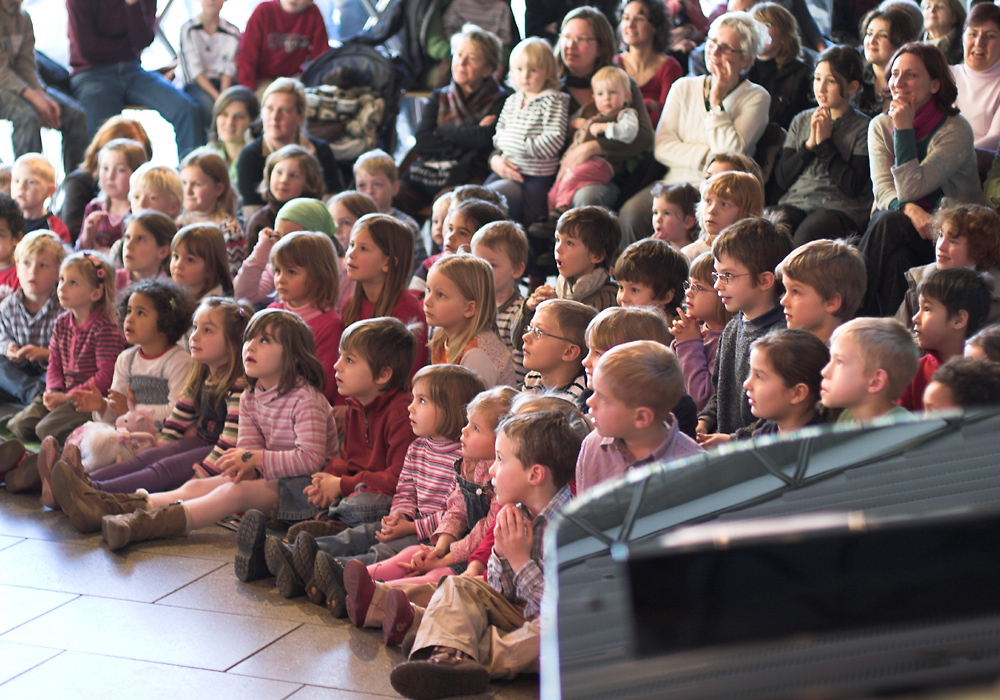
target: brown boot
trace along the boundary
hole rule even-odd
[[[82,456],[79,446],[72,444],[68,444],[63,450],[60,460],[64,462],[71,467],[74,472],[82,479],[89,484],[93,485],[88,476],[82,463]]]
[[[16,439],[12,439],[0,443],[0,475],[5,474],[16,467],[25,453],[25,447],[21,441]]]
[[[89,533],[101,530],[103,516],[127,513],[150,508],[145,493],[139,492],[132,494],[113,494],[95,490],[75,473],[71,467],[64,462],[58,461],[52,471],[52,492],[56,502],[69,517],[72,525],[81,533]]]
[[[37,464],[38,472],[41,483],[41,501],[44,506],[54,509],[59,507],[52,494],[51,487],[51,477],[52,469],[58,460],[60,452],[57,440],[51,435],[45,437],[42,441],[38,455]]]
[[[7,472],[5,478],[6,490],[10,493],[17,493],[40,490],[41,482],[37,467],[37,453],[29,452],[24,455],[19,465]]]
[[[105,516],[102,520],[102,529],[103,537],[112,551],[120,549],[130,543],[162,538],[185,536],[189,531],[187,510],[182,503],[174,503],[151,511],[141,510],[129,514]]]

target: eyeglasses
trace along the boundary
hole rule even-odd
[[[733,274],[729,272],[720,274],[712,271],[711,276],[715,283],[722,281],[725,285],[729,285],[733,279],[739,278],[744,276],[748,276],[752,273]]]
[[[696,283],[692,283],[686,280],[683,284],[684,292],[692,291],[692,289],[694,294],[710,291],[710,290]]]
[[[570,339],[548,333],[537,327],[529,325],[525,327],[525,335],[530,334],[535,340],[541,339],[543,336],[557,339],[576,344]]]
[[[730,56],[736,54],[742,54],[743,51],[718,42],[714,38],[710,37],[706,40],[706,49],[712,49],[720,53],[724,56]]]
[[[560,37],[565,44],[583,45],[585,46],[597,41],[599,40],[595,37],[572,36],[564,34],[561,34]]]

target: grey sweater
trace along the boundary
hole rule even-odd
[[[823,209],[840,210],[856,222],[863,231],[872,209],[873,197],[868,152],[867,134],[870,118],[854,109],[834,121],[832,136],[811,150],[804,147],[810,135],[812,117],[816,109],[800,112],[792,121],[774,176],[777,183],[785,192],[779,201],[781,205],[793,206],[808,213]]]
[[[699,421],[706,421],[706,432],[732,434],[742,427],[752,425],[757,419],[751,412],[743,384],[749,374],[749,357],[750,345],[756,340],[773,330],[786,328],[783,306],[777,305],[769,311],[753,320],[746,320],[742,313],[730,320],[723,331],[717,350],[713,380],[716,391],[699,415]]]

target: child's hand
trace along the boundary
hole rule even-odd
[[[508,504],[498,511],[494,528],[495,542],[495,550],[498,546],[502,556],[506,558],[515,572],[519,571],[530,559],[533,537],[533,530],[516,505]]]
[[[382,522],[381,531],[375,533],[376,539],[381,542],[385,542],[395,540],[416,533],[415,523],[399,516],[386,516]],[[388,518],[394,518],[394,522],[387,523]]]
[[[596,137],[601,135],[605,133],[607,129],[608,125],[607,123],[594,123],[589,126],[589,132],[592,136]]]
[[[81,249],[88,248],[92,248],[97,229],[101,222],[109,219],[108,213],[103,211],[98,210],[90,213],[86,218],[83,223],[78,243]]]
[[[696,436],[697,441],[704,449],[708,450],[723,444],[728,443],[731,439],[731,435],[722,433],[706,434],[698,432]]]
[[[479,127],[487,127],[492,125],[496,123],[497,119],[497,115],[486,115],[479,123]]]
[[[569,126],[574,130],[585,129],[589,120],[583,117],[579,117],[569,121]]]
[[[670,331],[674,338],[678,341],[701,339],[702,335],[698,320],[686,313],[679,307],[676,310],[679,317],[672,323]]]
[[[8,360],[12,362],[17,363],[21,361],[20,348],[14,343],[10,343],[7,348],[6,352],[6,356]]]
[[[17,350],[17,357],[22,361],[38,362],[47,361],[49,357],[49,351],[50,350],[33,345],[27,345]]]
[[[544,284],[537,287],[526,302],[525,305],[528,310],[533,312],[540,303],[549,299],[555,298],[556,294],[555,290],[550,285]]]
[[[524,179],[517,166],[512,163],[501,155],[497,154],[490,159],[490,164],[491,168],[499,177],[510,180],[519,182],[523,182]]]
[[[56,391],[45,391],[43,394],[43,405],[50,411],[54,410],[63,404],[70,400],[70,396],[64,392]]]
[[[410,563],[400,562],[400,567],[408,572],[407,576],[415,576],[429,571],[437,567],[440,556],[436,548],[428,545],[422,544],[419,551],[412,556]]]
[[[131,401],[133,405],[137,403],[133,392],[131,388],[127,388],[127,396],[119,392],[113,390],[109,392],[108,400],[112,411],[117,415],[123,415],[129,411],[128,402]]]
[[[469,561],[466,570],[460,575],[474,578],[478,578],[482,577],[486,567],[483,562],[476,560],[474,561]]]
[[[304,488],[303,493],[307,496],[307,500],[313,505],[320,508],[328,508],[336,499],[341,497],[341,478],[325,472],[320,472],[312,475],[312,484]]]
[[[255,250],[262,249],[270,250],[274,243],[280,239],[280,235],[270,228],[264,228],[259,232],[257,242],[255,246]]]
[[[262,450],[248,450],[237,447],[226,450],[215,464],[223,476],[231,479],[233,483],[259,478],[262,461]]]
[[[77,411],[86,413],[95,411],[101,413],[105,410],[107,404],[103,396],[96,388],[93,384],[88,384],[73,390],[69,395],[72,399]]]

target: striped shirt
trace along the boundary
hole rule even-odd
[[[523,350],[520,343],[515,344],[512,337],[514,321],[524,301],[524,298],[516,288],[514,293],[508,300],[498,307],[497,314],[497,323],[499,336],[509,351],[514,365],[516,381],[516,386],[523,384],[526,375],[526,371],[523,366]]]
[[[331,407],[325,397],[313,386],[301,382],[286,394],[279,394],[277,388],[262,390],[260,386],[253,390],[248,388],[241,396],[239,410],[238,448],[250,450],[263,450],[261,473],[266,480],[308,475],[320,471],[327,462],[339,456],[340,450]]]
[[[531,558],[516,574],[506,558],[497,556],[495,549],[487,562],[486,578],[492,588],[512,602],[516,603],[524,602],[523,616],[528,619],[538,615],[543,591],[544,576],[542,567],[544,531],[547,525],[555,515],[562,511],[572,498],[568,485],[561,488],[532,522],[533,537],[531,549]],[[526,518],[531,516],[521,508]]]
[[[567,137],[569,94],[547,90],[529,100],[521,90],[507,98],[497,121],[493,145],[526,176],[550,176],[557,172],[563,147]]]
[[[35,314],[30,314],[24,304],[24,290],[18,290],[0,302],[0,352],[6,353],[7,348],[12,342],[20,348],[29,345],[45,348],[49,345],[57,320],[62,312],[55,290]],[[39,362],[37,366],[43,369],[48,362]]]
[[[449,494],[456,486],[454,462],[461,457],[461,443],[457,441],[440,441],[419,436],[408,448],[389,514],[397,514],[413,520],[418,538],[422,540],[429,539],[437,527],[441,516],[446,507]]]
[[[165,422],[161,435],[165,443],[182,439],[189,427],[197,422],[197,435],[203,441],[216,443],[211,453],[201,462],[194,465],[196,475],[203,478],[220,474],[214,465],[225,451],[237,446],[240,400],[247,383],[240,377],[230,388],[220,405],[216,409],[220,415],[225,411],[225,420],[221,426],[213,416],[205,415],[209,411],[203,411],[201,407],[207,404],[207,393],[202,393],[201,397],[194,397],[184,394],[177,401],[170,415]]]
[[[97,308],[81,326],[76,326],[71,312],[67,311],[58,316],[49,345],[50,354],[46,378],[46,390],[67,392],[90,382],[104,396],[110,388],[117,356],[127,346],[121,328],[109,318],[103,308]]]
[[[586,375],[582,372],[568,384],[562,387],[546,387],[543,382],[541,373],[533,370],[527,373],[522,388],[524,392],[549,395],[566,400],[575,405],[579,403],[578,399],[586,392]]]

